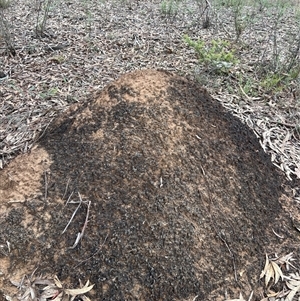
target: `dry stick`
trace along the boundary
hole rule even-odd
[[[229,252],[232,259],[234,270],[235,279],[237,282],[237,275],[236,266],[235,259],[234,255],[229,246],[225,238],[223,238],[220,232],[217,234],[222,241],[223,241],[227,248]]]
[[[90,207],[91,203],[91,201],[89,201],[88,204],[87,212],[85,222],[82,229],[81,233],[78,233],[77,236],[76,240],[72,247],[70,247],[70,249],[74,249],[82,238],[88,222],[89,212]]]
[[[45,194],[44,199],[46,202],[47,198],[47,191],[48,187],[47,176],[47,172],[46,170],[44,174],[45,176]]]
[[[235,280],[237,283],[238,281],[237,277],[237,273],[236,266],[235,257],[233,253],[229,247],[226,241],[220,234],[220,233],[215,226],[213,221],[210,215],[211,213],[210,211],[212,203],[212,198],[211,196],[209,184],[205,175],[205,172],[201,164],[200,163],[200,167],[204,176],[204,180],[206,185],[208,189],[207,190],[209,201],[209,208],[208,217],[210,218],[212,227],[213,227],[217,235],[225,244],[229,251],[230,255],[232,259],[234,272]]]
[[[73,194],[73,191],[72,191],[66,202],[66,206],[68,204]]]
[[[193,300],[193,301],[197,301],[195,300],[197,299],[199,295],[196,295]]]
[[[80,206],[81,206],[82,200],[80,196],[80,200],[80,201],[77,207],[73,213],[68,223],[64,229],[62,233],[63,234],[65,232],[72,221]],[[69,201],[69,200],[71,197],[73,193],[73,191],[68,199],[67,204]],[[78,192],[79,196],[81,195],[79,194]]]
[[[274,123],[288,127],[295,128],[297,127],[297,124],[285,123],[286,122],[274,121],[269,121],[273,123]]]
[[[248,101],[250,98],[246,93],[240,84],[238,84],[239,87],[242,93],[246,98]]]
[[[62,200],[63,200],[67,192],[70,181],[70,179],[69,177],[67,183],[64,194],[62,198]],[[71,193],[71,195],[72,195],[72,194]]]

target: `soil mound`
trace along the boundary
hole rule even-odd
[[[31,272],[36,266],[42,273],[54,273],[71,285],[77,283],[79,278],[95,283],[93,300],[219,300],[226,290],[232,293],[237,289],[249,291],[256,287],[266,252],[274,252],[282,242],[282,238],[291,243],[289,219],[280,204],[283,179],[261,147],[253,132],[208,95],[197,83],[162,71],[147,70],[127,74],[108,86],[94,99],[72,108],[56,120],[30,154],[20,156],[0,173],[0,244],[9,241],[12,251],[6,256],[0,253],[0,260],[5,278],[2,284],[8,286],[8,279],[23,271]],[[77,206],[81,198],[82,203],[66,231],[62,233]],[[84,235],[76,247],[71,248],[84,225]],[[273,230],[281,236],[274,235]]]

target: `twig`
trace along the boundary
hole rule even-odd
[[[240,84],[238,84],[239,87],[242,93],[247,99],[248,101],[250,98],[246,93]]]
[[[86,217],[85,222],[84,224],[81,232],[77,234],[77,238],[76,238],[75,242],[71,248],[70,246],[70,249],[74,249],[82,238],[88,222],[89,212],[90,207],[91,203],[91,201],[89,201],[88,204]]]
[[[47,198],[47,193],[48,187],[47,176],[47,172],[46,170],[44,174],[45,176],[45,194],[44,199],[46,202]]]
[[[234,255],[229,246],[226,240],[225,241],[225,237],[224,239],[219,231],[218,235],[219,237],[223,242],[226,246],[229,252],[232,259],[234,271],[235,279],[235,281],[239,281],[237,279],[237,275],[236,266],[235,259]]]
[[[296,128],[297,126],[297,124],[285,123],[286,122],[274,121],[271,120],[270,122],[275,123],[279,125],[282,125],[287,127]]]
[[[207,189],[208,196],[209,202],[209,206],[208,215],[211,221],[211,224],[214,229],[216,233],[220,238],[226,246],[229,251],[230,255],[232,259],[233,264],[235,281],[238,281],[237,276],[236,264],[234,255],[226,241],[220,234],[222,232],[217,231],[217,230],[216,226],[215,226],[211,216],[211,206],[213,202],[212,198],[209,184],[204,170],[202,166],[200,165],[201,168],[203,173],[204,177],[203,176]]]
[[[69,177],[67,183],[64,194],[62,198],[63,200],[67,192],[70,181],[70,179]],[[73,191],[71,194],[72,196]]]
[[[251,301],[253,294],[254,291],[251,291],[251,293],[248,299],[248,301]]]
[[[82,200],[79,192],[78,192],[80,200],[80,201],[77,207],[73,213],[68,223],[64,229],[62,233],[63,234],[65,232],[72,221],[80,206],[81,206]],[[73,192],[72,192],[69,198],[68,199],[67,204],[69,200],[70,199]]]
[[[73,191],[72,191],[66,202],[66,206],[68,204],[73,194]]]

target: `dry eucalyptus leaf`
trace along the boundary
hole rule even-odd
[[[269,263],[268,268],[267,266],[267,271],[265,277],[265,284],[267,287],[272,278],[274,278],[274,271],[272,266],[273,265]]]
[[[264,268],[260,275],[260,279],[264,277],[266,275],[269,264],[269,260],[267,254],[266,255],[266,260]]]
[[[285,300],[286,301],[293,301],[294,297],[296,294],[296,293],[300,291],[300,286],[299,286],[297,287],[296,287],[290,291]]]
[[[281,277],[283,281],[284,276],[281,270],[281,269],[277,263],[283,263],[283,258],[286,259],[285,257],[280,257],[273,260],[269,260],[267,254],[266,257],[266,261],[265,266],[260,276],[260,278],[266,277],[265,278],[265,286],[267,287],[271,280],[272,279],[273,279],[275,285],[279,280]],[[292,257],[288,257],[290,261],[291,258]],[[285,264],[288,261],[284,261]]]
[[[64,292],[69,295],[74,296],[81,295],[86,293],[90,291],[94,286],[94,284],[89,286],[84,286],[83,288],[75,289],[65,289]]]
[[[46,299],[55,297],[59,294],[59,290],[56,288],[49,288],[45,289],[41,295],[41,298],[45,298]]]
[[[55,284],[58,288],[62,288],[62,284],[56,275],[55,275],[53,279]]]
[[[272,261],[271,260],[271,264],[274,271],[274,284],[276,284],[279,280],[281,276],[282,280],[284,276],[280,268],[276,262]]]
[[[243,297],[241,293],[240,294],[239,299],[228,299],[225,301],[246,301]]]

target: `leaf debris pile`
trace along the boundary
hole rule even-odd
[[[296,270],[298,269],[290,262],[295,261],[295,259],[292,252],[288,254],[281,256],[277,256],[276,253],[274,258],[269,258],[266,253],[266,260],[264,268],[260,275],[260,279],[264,278],[264,282],[266,290],[267,297],[262,298],[260,301],[295,301],[300,299],[300,276],[299,272],[292,272],[291,269]],[[241,292],[238,299],[228,299],[225,301],[246,301]],[[247,301],[251,301],[253,296],[253,291],[247,300]],[[280,279],[281,279],[280,289],[279,287],[273,288],[275,286],[279,283]],[[283,269],[289,273],[286,275],[284,274]]]
[[[29,277],[25,275],[20,282],[14,281],[10,281],[14,285],[20,290],[18,300],[23,301],[45,301],[49,300],[62,301],[72,301],[79,297],[84,301],[92,301],[85,294],[91,291],[94,285],[90,285],[89,280],[83,285],[80,280],[80,287],[76,289],[71,289],[65,288],[57,276],[52,277],[38,276],[34,276],[35,270]],[[13,300],[10,296],[6,296],[6,300]]]
[[[104,1],[88,2],[84,5],[78,0],[56,3],[50,9],[46,35],[38,38],[35,34],[37,10],[32,1],[24,1],[16,0],[7,11],[7,19],[11,23],[17,55],[7,58],[4,48],[5,42],[0,40],[1,51],[1,59],[0,71],[7,76],[1,79],[0,92],[0,169],[20,152],[27,152],[56,115],[73,103],[86,101],[87,95],[99,90],[122,74],[133,70],[149,68],[160,68],[186,75],[196,75],[209,90],[213,97],[219,100],[224,106],[249,125],[257,134],[265,151],[272,154],[273,163],[284,171],[289,179],[300,178],[300,153],[299,102],[297,102],[297,89],[293,86],[290,90],[274,95],[261,95],[252,98],[240,87],[237,81],[226,78],[223,82],[213,76],[210,71],[199,70],[197,59],[193,50],[189,49],[183,41],[183,35],[187,33],[194,39],[201,37],[204,41],[226,37],[233,38],[235,33],[232,24],[232,17],[226,8],[219,11],[217,21],[212,15],[209,28],[201,28],[202,20],[197,3],[188,0],[173,16],[163,15],[161,1],[142,1],[134,2]],[[243,69],[253,73],[252,66],[263,53],[273,53],[267,46],[270,29],[274,21],[274,17],[264,11],[256,11],[255,15],[258,22],[254,24],[257,34],[246,32],[242,38],[257,51],[246,51],[241,48]],[[281,37],[297,31],[297,26],[288,15],[280,26]],[[282,48],[279,52],[287,48],[283,41]],[[233,92],[228,93],[228,84]]]

